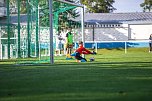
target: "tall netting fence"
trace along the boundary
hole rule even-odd
[[[8,57],[8,51],[9,49],[10,51],[10,57],[12,58],[16,58],[17,56],[16,50],[17,42],[16,43],[17,37],[15,33],[17,31],[13,29],[16,29],[16,26],[12,25],[11,24],[9,31],[10,29],[10,33],[8,36],[7,30],[8,32],[8,27],[5,25],[0,25],[0,34],[1,32],[0,37],[0,59],[7,59]],[[8,44],[8,42],[10,46],[8,50]],[[8,38],[9,35],[9,40]]]
[[[0,59],[16,59],[17,63],[30,63],[28,62],[35,63],[46,62],[50,62],[49,58],[50,54],[50,39],[49,10],[49,4],[48,0],[44,0],[40,1],[36,0],[7,0],[6,4],[7,12],[7,17],[4,17],[4,22],[0,21]],[[65,3],[54,0],[53,3],[53,15],[52,13],[53,19],[53,37],[52,41],[53,39],[54,55],[56,56],[60,52],[59,56],[65,54],[65,50],[64,46],[66,33],[68,28],[72,28],[75,36],[74,37],[74,41],[76,42],[81,39],[80,34],[77,33],[81,31],[80,27],[81,25],[80,21],[76,21],[74,17],[72,16],[80,16],[78,12],[79,12],[79,7],[78,7]],[[58,57],[54,57],[57,59]],[[75,38],[78,37],[80,38]]]

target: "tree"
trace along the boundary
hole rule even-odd
[[[142,7],[144,12],[149,11],[147,12],[151,12],[152,8],[152,0],[144,0],[144,2],[139,5]]]
[[[78,17],[79,15],[79,14],[76,9],[73,8],[77,8],[68,4],[63,3],[55,1],[53,3],[53,17],[56,25],[57,24],[59,27],[56,29],[61,30],[66,28],[63,28],[63,26],[70,27],[71,23],[72,23],[74,22],[70,19],[73,18]],[[48,26],[49,24],[49,7],[48,9],[49,5],[48,0],[42,0],[39,2],[40,8],[41,6],[40,15],[40,22],[41,24],[39,25],[44,26]],[[75,3],[75,1],[73,0],[65,0],[73,3]]]
[[[18,0],[11,0],[9,1],[10,7],[10,13],[13,14],[17,14],[18,12],[17,13],[18,8],[16,7],[18,7],[17,3],[18,5]],[[26,6],[26,0],[19,0],[20,2],[20,13],[25,14],[27,12],[26,9],[27,11]]]
[[[64,12],[60,12],[58,15],[58,23],[59,21],[58,25],[66,25],[68,28],[71,24],[72,21],[72,23],[74,22],[70,19],[73,18],[78,17],[79,15],[79,14],[76,9],[69,9],[67,8],[70,8],[71,5],[62,3],[57,1],[53,0],[53,12],[56,12],[67,9],[67,10]],[[49,0],[38,0],[39,2],[39,13],[40,17],[39,19],[40,23],[40,26],[49,26]],[[20,1],[20,13],[23,14],[27,14],[27,2],[28,4],[27,0],[10,0],[10,11],[12,15],[12,13],[16,14],[18,13],[17,2]],[[34,12],[33,14],[35,14],[34,9],[34,7],[36,10],[36,6],[35,4],[36,0],[29,0],[31,4],[30,3],[30,7],[31,5],[30,10]],[[72,3],[75,3],[79,1],[80,0],[65,0],[70,2]],[[60,26],[59,29],[61,29]],[[32,7],[33,9],[31,9]],[[55,17],[54,18],[55,20]]]
[[[109,13],[115,11],[113,10],[117,10],[111,5],[116,1],[114,0],[81,0],[81,3],[85,5],[87,8],[86,7],[86,12],[93,13]]]

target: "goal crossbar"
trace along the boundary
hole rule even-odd
[[[84,7],[84,5],[78,4],[73,3],[71,2],[60,0],[54,0],[57,1],[68,4],[79,7]]]

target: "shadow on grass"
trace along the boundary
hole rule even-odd
[[[92,68],[96,68],[96,67],[100,68],[98,67],[103,68],[108,68],[106,67],[111,68],[136,68],[134,67],[138,68],[142,67],[140,68],[147,68],[145,67],[151,68],[152,67],[152,63],[150,62],[99,62],[101,63],[97,62],[92,62],[90,63],[77,63],[63,64],[55,64],[56,66],[61,67],[74,67],[72,66],[77,67],[81,67]]]
[[[57,63],[53,64],[45,63],[31,63],[15,64],[0,64],[0,68],[11,68],[22,67],[27,68],[27,69],[31,67],[38,68],[48,68],[52,67],[57,68],[77,68],[81,67],[86,68],[152,68],[152,63],[150,62],[99,62],[101,63],[97,62],[91,62],[81,63],[72,62],[68,63]]]
[[[77,63],[73,62],[74,63],[66,63],[44,64],[5,64],[0,64],[0,75],[1,79],[0,84],[1,84],[0,89],[0,100],[3,101],[151,101],[152,95],[151,87],[152,79],[152,63],[150,62],[95,62]]]

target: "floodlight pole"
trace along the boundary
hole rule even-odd
[[[53,48],[53,22],[52,24],[53,20],[53,16],[52,5],[52,1],[54,0],[49,0],[49,11],[50,25],[50,63],[53,64],[54,62]]]

